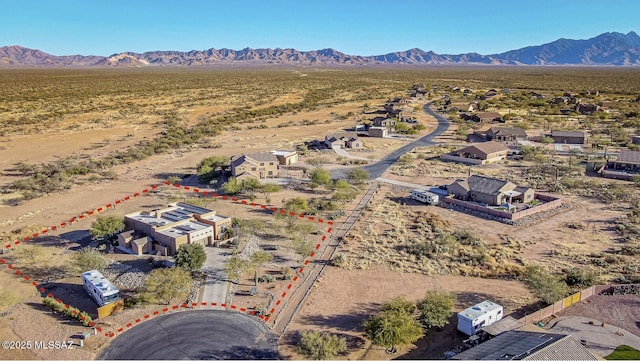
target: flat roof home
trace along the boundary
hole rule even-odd
[[[275,155],[278,160],[280,166],[281,165],[290,165],[296,163],[298,160],[298,154],[296,151],[278,150],[273,150],[271,153]]]
[[[467,179],[459,179],[447,186],[447,190],[456,198],[465,201],[471,201],[486,204],[490,206],[499,206],[508,203],[517,202],[528,203],[534,200],[535,190],[529,187],[519,186],[509,181],[477,175],[473,175]]]
[[[260,152],[262,153],[246,154],[231,157],[231,168],[232,176],[239,179],[252,178],[258,179],[275,178],[278,174],[278,169],[279,161],[276,155],[271,152]]]
[[[450,161],[468,164],[485,164],[506,159],[509,150],[510,149],[503,144],[498,142],[486,142],[482,143],[479,143],[466,147],[450,153],[441,155],[440,159],[444,161]]]
[[[217,215],[215,211],[183,203],[174,203],[165,208],[150,212],[144,211],[129,213],[124,216],[125,225],[128,232],[120,234],[118,240],[120,247],[132,249],[133,253],[140,254],[144,251],[151,253],[155,252],[161,255],[174,255],[181,244],[193,244],[212,245],[226,237],[226,231],[232,227],[232,218]]]
[[[373,127],[369,127],[368,134],[371,137],[378,137],[383,138],[387,136],[388,136],[388,128],[382,126],[378,127],[372,126]]]

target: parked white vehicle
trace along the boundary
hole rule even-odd
[[[82,278],[84,287],[88,294],[97,302],[100,307],[117,301],[120,299],[119,289],[115,286],[98,271],[96,269],[83,273]]]
[[[484,327],[498,321],[503,318],[503,306],[489,301],[483,301],[458,313],[458,320],[457,329],[462,332],[470,336],[474,335],[480,331]]]
[[[412,199],[428,204],[435,205],[437,205],[439,201],[439,195],[425,190],[416,189],[412,191],[411,195]]]

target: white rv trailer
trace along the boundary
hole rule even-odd
[[[112,303],[120,299],[119,289],[115,286],[98,271],[96,270],[92,270],[83,273],[82,278],[84,287],[88,294],[92,296],[99,306],[103,306],[107,304]]]
[[[479,332],[483,328],[503,318],[503,306],[497,304],[490,301],[483,301],[458,313],[458,320],[457,329],[462,332],[470,336],[474,335]]]
[[[435,205],[437,205],[439,201],[439,195],[429,191],[418,189],[416,189],[412,191],[411,195],[412,199],[428,204]]]

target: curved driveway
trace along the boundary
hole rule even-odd
[[[374,179],[379,177],[404,154],[413,150],[414,148],[428,146],[436,144],[433,140],[436,137],[444,133],[450,127],[450,121],[443,116],[435,112],[431,109],[432,101],[423,106],[423,111],[432,116],[438,121],[438,126],[434,131],[422,137],[411,143],[407,144],[392,152],[377,162],[366,166],[362,168],[370,174],[370,179]],[[347,173],[354,168],[350,168],[348,169],[336,169],[331,171],[332,178],[337,179],[342,179],[347,178]]]
[[[111,360],[131,359],[136,360],[227,359],[278,359],[277,341],[264,324],[250,316],[234,312],[219,310],[198,310],[194,311],[185,311],[159,317],[145,322],[125,332],[112,341],[106,349],[96,359]]]

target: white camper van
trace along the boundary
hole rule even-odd
[[[412,191],[411,195],[412,199],[428,204],[433,205],[437,205],[439,201],[439,195],[425,190],[416,189]]]
[[[91,270],[83,273],[82,277],[85,290],[92,296],[99,306],[103,306],[107,304],[120,300],[119,289],[108,280],[97,270]]]
[[[458,313],[458,320],[457,329],[462,332],[470,336],[474,335],[479,332],[482,328],[491,324],[503,318],[503,306],[497,304],[490,301],[483,301]]]

